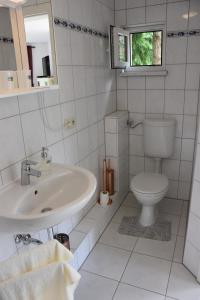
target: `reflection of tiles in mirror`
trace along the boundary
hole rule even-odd
[[[137,217],[123,217],[122,221],[118,230],[119,233],[123,235],[128,235],[155,240],[164,241],[169,241],[171,238],[171,223],[168,221],[166,221],[158,219],[154,225],[147,227],[143,227],[139,222],[139,218]]]
[[[3,43],[9,43],[13,44],[13,38],[6,37],[0,36],[0,42]]]

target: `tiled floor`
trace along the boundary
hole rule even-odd
[[[85,262],[81,269],[82,279],[75,295],[75,300],[173,300],[200,300],[200,286],[188,270],[181,264],[182,260],[184,241],[186,226],[186,204],[182,201],[175,202],[169,199],[165,199],[160,205],[160,210],[162,217],[172,222],[172,238],[170,242],[162,242],[128,236],[120,235],[117,230],[123,216],[137,215],[139,211],[137,203],[130,193],[122,205],[113,218],[111,222],[104,232],[99,241]]]

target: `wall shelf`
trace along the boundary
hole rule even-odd
[[[18,89],[4,90],[0,90],[0,99],[13,97],[18,96],[32,94],[48,91],[52,90],[56,90],[60,88],[59,87],[58,85],[51,85],[53,86],[45,87],[36,87],[24,89],[16,88]]]

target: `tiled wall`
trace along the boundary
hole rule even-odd
[[[128,118],[128,111],[117,111],[107,116],[105,120],[105,133],[106,155],[107,159],[110,159],[110,166],[114,169],[115,175],[115,191],[119,193],[119,191],[123,195],[127,194],[129,190],[129,182],[128,177],[129,171],[128,156],[129,138],[128,133],[129,133],[127,124]]]
[[[200,36],[189,37],[167,38],[166,45],[166,67],[168,71],[168,76],[164,77],[135,77],[123,78],[118,75],[117,80],[117,105],[118,109],[128,109],[130,113],[130,118],[137,121],[142,120],[147,117],[160,118],[175,118],[177,121],[176,143],[174,156],[164,161],[163,166],[163,172],[167,175],[170,180],[170,186],[168,197],[177,199],[189,200],[190,183],[191,181],[196,125],[200,66]],[[185,1],[167,0],[115,0],[115,25],[129,25],[154,22],[163,22],[167,24],[167,31],[175,31],[200,28],[200,2],[196,0]],[[142,126],[136,129],[130,130],[130,177],[144,170],[152,170],[154,166],[154,162],[148,157],[144,157],[143,144],[143,137]],[[182,17],[189,12],[196,11],[197,15],[188,19]]]
[[[115,73],[109,69],[107,47],[108,40],[72,31],[55,26],[55,34],[58,70],[60,90],[25,96],[1,99],[0,104],[0,185],[6,185],[20,175],[20,163],[27,157],[38,159],[42,145],[48,146],[54,162],[62,162],[79,165],[90,169],[99,178],[99,163],[105,155],[104,130],[104,116],[116,110],[116,86]],[[52,0],[54,16],[69,19],[82,24],[94,27],[95,29],[107,32],[109,24],[114,23],[114,1],[96,0]],[[0,234],[0,260],[8,257],[16,251],[12,235]],[[77,223],[86,211],[82,211],[79,215],[75,216],[67,222],[59,226],[55,231],[70,231]],[[64,119],[74,117],[77,121],[75,129],[63,129]],[[39,238],[46,240],[46,232],[40,232]],[[28,3],[39,3],[47,1],[28,1]]]
[[[184,259],[184,263],[189,270],[197,277],[198,275],[198,281],[200,281],[200,239],[199,235],[200,225],[200,172],[200,118],[198,123],[198,131],[196,143],[196,149],[194,169],[192,188],[189,217],[185,248]]]

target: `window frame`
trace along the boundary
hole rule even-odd
[[[129,67],[130,61],[130,50],[129,52],[130,46],[130,32],[120,27],[110,26],[110,44],[111,62],[111,68],[114,69],[125,69]],[[126,37],[127,39],[127,43],[126,56],[127,60],[124,62],[120,62],[119,55],[119,45],[118,38],[119,34]]]
[[[158,71],[159,72],[166,71],[166,25],[162,23],[152,23],[148,24],[141,24],[137,25],[129,26],[125,28],[121,28],[122,30],[126,35],[129,34],[129,42],[127,45],[129,54],[128,56],[129,60],[126,64],[125,66],[117,67],[119,66],[115,65],[115,60],[112,62],[111,67],[115,69],[122,69],[123,74],[128,73],[143,75],[145,76],[145,73],[151,72],[155,72],[156,75]],[[131,44],[131,34],[142,32],[153,32],[155,31],[162,31],[162,58],[161,56],[162,65],[156,66],[157,65],[151,66],[131,66],[132,49]],[[114,34],[112,37],[113,40],[113,44],[111,41],[111,60],[113,60],[113,56],[117,57],[119,46],[116,46],[117,42],[116,36]],[[120,27],[115,27],[112,29],[116,28],[117,32],[119,32]]]

